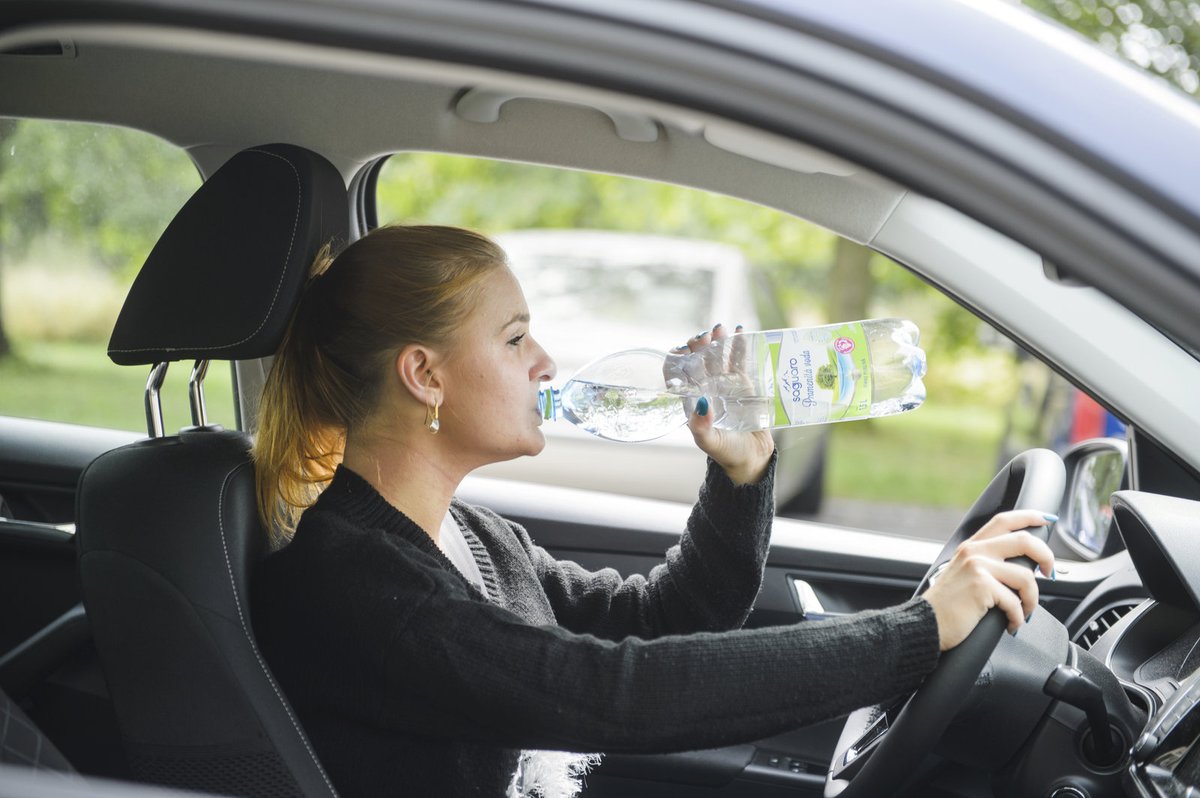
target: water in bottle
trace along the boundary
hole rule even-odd
[[[919,331],[913,322],[900,319],[876,319],[810,328],[735,333],[694,352],[677,354],[648,349],[628,350],[605,356],[580,369],[560,391],[548,389],[542,392],[541,403],[546,419],[561,416],[598,437],[629,442],[652,440],[684,425],[700,397],[708,397],[716,427],[734,430],[753,430],[835,422],[890,415],[916,409],[924,400],[925,353],[918,347]]]

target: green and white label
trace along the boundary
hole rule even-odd
[[[783,331],[778,340],[768,342],[774,383],[774,426],[821,423],[867,417],[870,412],[872,391],[869,347],[861,324],[856,322],[802,330]]]

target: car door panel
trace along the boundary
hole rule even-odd
[[[74,493],[80,473],[98,454],[142,437],[136,433],[45,421],[0,416],[0,493],[17,519],[57,524],[72,523],[74,519]]]
[[[80,602],[73,523],[75,488],[80,472],[95,455],[127,434],[51,422],[0,417],[0,493],[9,509],[0,526],[0,685],[17,698],[23,697],[33,685],[87,642],[86,621]]]
[[[110,777],[127,776],[112,707],[80,598],[73,529],[75,492],[80,473],[99,453],[141,437],[133,433],[0,416],[0,491],[14,516],[0,521],[0,685],[25,708],[30,717],[80,772]]]
[[[12,516],[0,522],[0,603],[0,657],[51,623],[80,601],[75,564],[76,553],[73,536],[75,486],[82,470],[98,453],[138,437],[134,434],[52,422],[0,417],[0,492]]]
[[[73,535],[53,526],[9,520],[0,522],[0,604],[5,610],[0,616],[0,657],[34,635],[79,602]]]

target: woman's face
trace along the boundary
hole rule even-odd
[[[448,439],[463,455],[467,468],[539,453],[545,445],[537,399],[543,383],[555,377],[556,364],[530,334],[530,316],[525,297],[514,275],[505,265],[494,269],[483,280],[476,307],[462,326],[440,375],[444,386],[440,438]]]

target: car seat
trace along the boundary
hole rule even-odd
[[[215,172],[183,207],[160,238],[132,286],[109,341],[109,358],[121,365],[152,365],[145,398],[150,438],[100,455],[82,474],[77,501],[77,534],[82,594],[133,776],[141,781],[224,794],[264,796],[335,796],[335,791],[289,705],[258,650],[250,623],[248,580],[253,563],[266,551],[266,537],[257,517],[249,435],[207,424],[201,384],[209,359],[240,360],[275,354],[316,253],[326,241],[346,242],[350,217],[345,184],[336,169],[322,157],[292,145],[270,145],[241,151]],[[158,393],[169,362],[196,360],[189,387],[194,425],[164,437]]]

